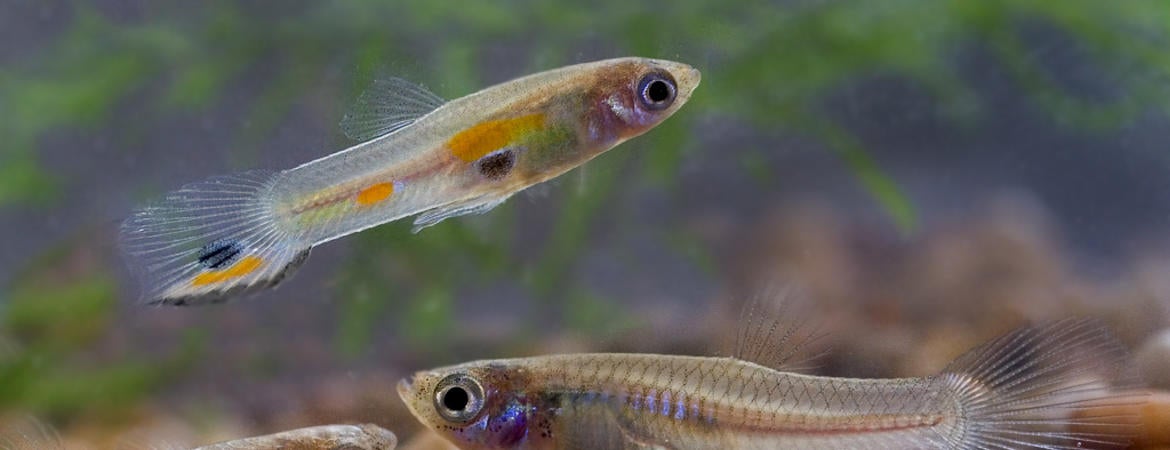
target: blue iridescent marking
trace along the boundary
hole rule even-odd
[[[662,407],[661,414],[668,417],[670,416],[671,400],[671,394],[669,390],[667,390],[662,392]]]
[[[528,433],[527,420],[527,407],[517,402],[510,402],[504,410],[498,416],[490,418],[487,424],[487,428],[494,430],[495,434],[494,439],[497,444],[504,447],[514,447],[526,439]]]
[[[634,410],[640,410],[642,405],[642,396],[640,395],[634,394],[633,399],[632,406]]]
[[[675,419],[680,420],[684,419],[685,417],[686,406],[684,402],[684,398],[681,394],[677,400],[677,405],[675,413]]]
[[[691,406],[691,416],[694,417],[700,417],[698,403],[694,402],[692,402],[690,406]]]
[[[651,389],[649,395],[648,393],[646,397],[646,401],[647,409],[652,413],[657,411],[657,392],[655,389]]]

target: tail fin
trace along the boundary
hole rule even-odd
[[[51,426],[31,416],[15,418],[8,418],[0,423],[0,449],[11,450],[54,450],[65,449],[57,433]]]
[[[1137,415],[1117,414],[1115,406],[1142,404],[1146,398],[1133,389],[1136,382],[1127,368],[1125,350],[1098,321],[1082,319],[1071,319],[1036,327],[1023,328],[996,339],[963,355],[949,366],[938,378],[955,392],[964,414],[958,426],[961,431],[951,443],[951,447],[966,449],[1054,449],[1125,448],[1137,430]]]
[[[234,296],[275,286],[307,259],[311,245],[281,227],[274,214],[272,190],[277,174],[270,171],[253,171],[242,174],[216,177],[188,185],[166,195],[164,199],[137,211],[122,224],[121,243],[130,265],[143,283],[143,301],[152,304],[182,305],[221,302]]]

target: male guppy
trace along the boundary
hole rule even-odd
[[[1144,398],[1125,387],[1124,350],[1103,328],[1087,320],[1070,320],[1037,327],[1022,328],[966,353],[936,376],[898,379],[855,379],[811,376],[782,371],[735,358],[697,357],[642,354],[583,354],[482,361],[421,372],[399,384],[398,393],[418,420],[464,449],[641,448],[688,449],[1052,449],[1118,448],[1125,446],[1136,417],[1091,411],[1141,402]]]
[[[417,214],[415,231],[454,216],[486,212],[521,190],[557,176],[656,126],[677,111],[688,99],[700,80],[700,72],[686,64],[643,58],[620,58],[564,67],[514,80],[447,102],[420,87],[396,79],[380,81],[358,99],[356,108],[341,121],[348,136],[366,142],[286,171],[258,171],[213,178],[186,186],[133,214],[121,227],[121,241],[132,267],[143,280],[145,299],[151,303],[178,305],[223,300],[235,294],[273,286],[302,264],[313,246],[393,220]]]

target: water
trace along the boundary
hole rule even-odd
[[[802,284],[833,331],[831,349],[818,372],[831,375],[898,376],[932,373],[960,352],[1023,321],[1087,314],[1104,316],[1133,347],[1166,324],[1167,210],[1170,206],[1167,142],[1170,69],[1165,8],[1153,0],[1116,8],[1097,2],[830,1],[601,3],[594,7],[521,1],[477,6],[440,2],[334,4],[241,2],[189,5],[102,1],[34,6],[0,1],[0,133],[0,231],[0,413],[35,415],[49,421],[68,438],[102,447],[141,430],[158,430],[168,441],[192,444],[323,423],[375,422],[407,439],[416,426],[392,392],[398,378],[417,369],[472,359],[570,351],[620,350],[705,354],[755,285],[779,278]],[[522,75],[562,65],[629,54],[682,60],[703,70],[703,83],[685,109],[665,124],[531,194],[518,196],[485,216],[455,219],[412,236],[407,223],[386,225],[314,250],[312,261],[280,289],[225,306],[188,309],[140,307],[112,241],[117,223],[141,202],[206,176],[249,168],[288,168],[349,145],[337,125],[345,108],[376,75],[395,75],[418,81],[449,98]]]

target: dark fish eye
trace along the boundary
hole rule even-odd
[[[639,81],[638,88],[638,94],[639,100],[646,109],[653,110],[661,110],[670,106],[676,97],[677,92],[675,80],[668,73],[662,72],[653,72],[646,75]]]
[[[434,401],[436,409],[440,416],[453,422],[464,423],[469,421],[476,417],[482,409],[484,404],[483,389],[476,380],[463,374],[452,374],[444,378],[436,385]]]
[[[444,393],[442,400],[444,407],[453,411],[464,411],[470,401],[469,395],[465,389],[457,386],[453,386]]]

